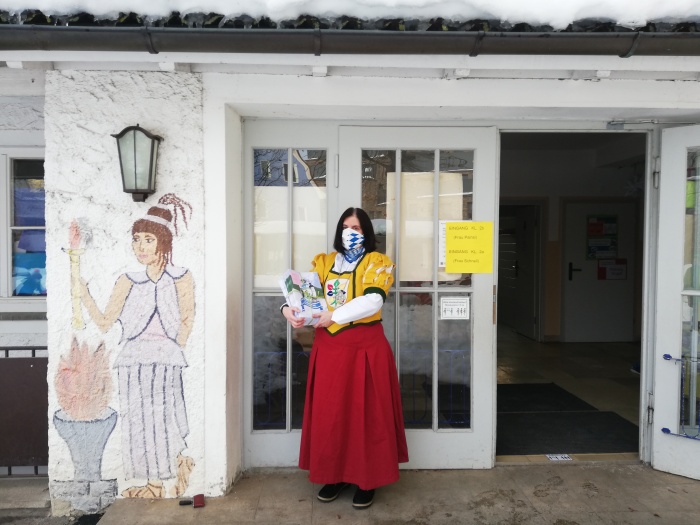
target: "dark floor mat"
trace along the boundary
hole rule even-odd
[[[103,515],[104,514],[86,514],[78,517],[74,524],[77,525],[93,525],[97,524]]]
[[[524,383],[520,384],[498,384],[497,389],[497,413],[508,412],[560,412],[583,411],[593,411],[597,409],[553,383]]]
[[[497,414],[497,455],[568,454],[638,452],[639,427],[612,412],[591,411],[589,412],[573,412],[501,413]]]

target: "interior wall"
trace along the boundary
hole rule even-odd
[[[538,200],[544,202],[547,209],[543,210],[542,265],[542,337],[544,341],[556,341],[560,338],[561,315],[562,246],[561,237],[562,200],[566,198],[586,198],[637,197],[642,200],[643,167],[639,159],[633,160],[635,152],[642,156],[645,151],[643,136],[638,134],[627,146],[632,149],[619,148],[613,153],[605,146],[597,148],[582,148],[576,142],[577,135],[572,135],[569,147],[548,147],[548,142],[554,138],[561,139],[561,134],[544,133],[533,143],[533,133],[523,134],[509,134],[503,142],[500,177],[501,201],[526,200]],[[518,135],[527,138],[527,147],[518,147]]]

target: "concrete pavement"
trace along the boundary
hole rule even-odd
[[[308,482],[306,473],[295,469],[260,470],[245,474],[225,497],[206,499],[205,507],[178,506],[178,500],[117,500],[107,511],[98,525],[203,524],[267,524],[271,525],[344,524],[400,524],[423,525],[462,524],[600,525],[604,524],[657,525],[700,524],[700,482],[656,471],[639,463],[621,462],[576,462],[564,464],[531,463],[519,465],[498,466],[489,470],[402,471],[400,482],[377,490],[374,504],[366,510],[355,510],[351,505],[354,488],[346,489],[335,502],[323,503],[315,499],[319,486]]]
[[[178,506],[178,500],[118,499],[107,511],[97,525],[210,524],[323,525],[327,524],[428,525],[457,524],[599,525],[618,524],[641,525],[681,525],[700,524],[700,481],[659,472],[633,461],[601,462],[574,461],[563,463],[546,463],[500,464],[489,470],[402,471],[400,482],[377,490],[374,504],[366,510],[355,510],[351,505],[354,488],[346,489],[336,501],[324,504],[315,498],[319,487],[308,482],[306,473],[297,469],[264,469],[246,473],[226,496],[206,499],[205,507]],[[0,524],[25,525],[65,525],[87,523],[84,519],[49,516],[47,478],[0,478]]]

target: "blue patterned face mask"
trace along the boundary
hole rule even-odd
[[[358,259],[364,251],[363,243],[364,241],[364,236],[360,233],[350,228],[345,228],[342,233],[342,243],[345,250],[344,258],[349,262],[353,262]]]

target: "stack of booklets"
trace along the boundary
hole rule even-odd
[[[318,274],[315,272],[298,272],[290,269],[283,274],[279,282],[287,303],[291,307],[295,307],[299,309],[295,316],[304,318],[304,326],[314,326],[319,318],[313,318],[313,315],[328,310],[327,304],[324,295]]]

